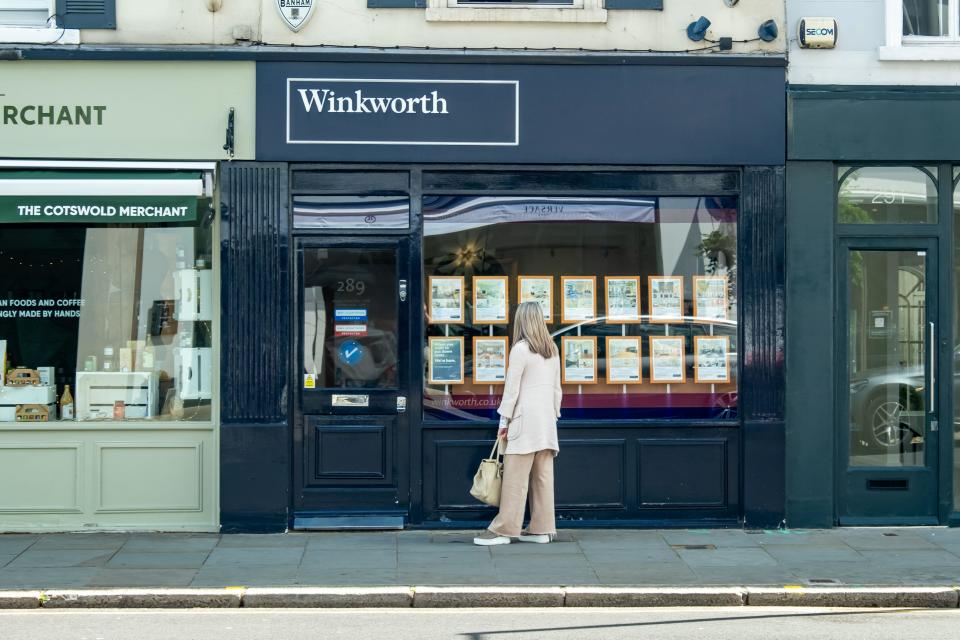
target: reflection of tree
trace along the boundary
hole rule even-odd
[[[862,208],[852,203],[843,201],[841,196],[838,208],[838,217],[840,222],[846,224],[868,224],[872,222],[870,215]],[[862,284],[863,276],[863,259],[860,251],[851,252],[850,267],[850,275],[852,284],[858,287]]]

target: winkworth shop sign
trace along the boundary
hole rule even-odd
[[[785,161],[784,60],[770,57],[681,61],[678,57],[597,58],[589,55],[572,63],[501,63],[423,53],[413,63],[407,55],[394,62],[387,53],[372,61],[260,61],[256,63],[256,158],[263,161],[347,163],[542,163],[652,165],[782,165]]]
[[[439,80],[347,78],[289,78],[287,82],[286,139],[288,144],[511,146],[519,145],[519,82],[506,80]]]

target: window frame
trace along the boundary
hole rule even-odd
[[[903,0],[885,0],[885,44],[878,49],[879,60],[916,61],[949,60],[960,60],[960,0],[948,0],[948,28],[949,32],[947,36],[912,36],[903,34],[903,19],[904,13]]]
[[[61,20],[56,11],[56,0],[48,0],[48,18],[45,25],[11,25],[0,22],[0,41],[9,44],[67,44],[74,45],[80,43],[79,30],[65,28],[59,25]]]
[[[604,0],[572,0],[573,4],[532,4],[492,3],[488,5],[470,4],[468,0],[427,0],[426,21],[479,22],[556,22],[603,23],[607,22],[607,12],[604,5]]]

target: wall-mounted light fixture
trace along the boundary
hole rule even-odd
[[[723,0],[725,5],[728,7],[733,7],[740,1],[738,0]]]
[[[704,16],[700,16],[696,21],[690,23],[687,27],[686,32],[688,37],[691,41],[698,42],[704,40],[707,31],[711,24],[711,21]]]
[[[765,42],[771,42],[777,39],[779,31],[777,24],[774,20],[770,19],[762,23],[758,29],[758,37]]]

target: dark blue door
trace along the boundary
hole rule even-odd
[[[303,237],[297,239],[295,335],[298,341],[295,359],[298,398],[294,440],[295,528],[403,526],[409,505],[408,428],[407,402],[410,322],[408,306],[408,239],[373,239],[337,240]]]

